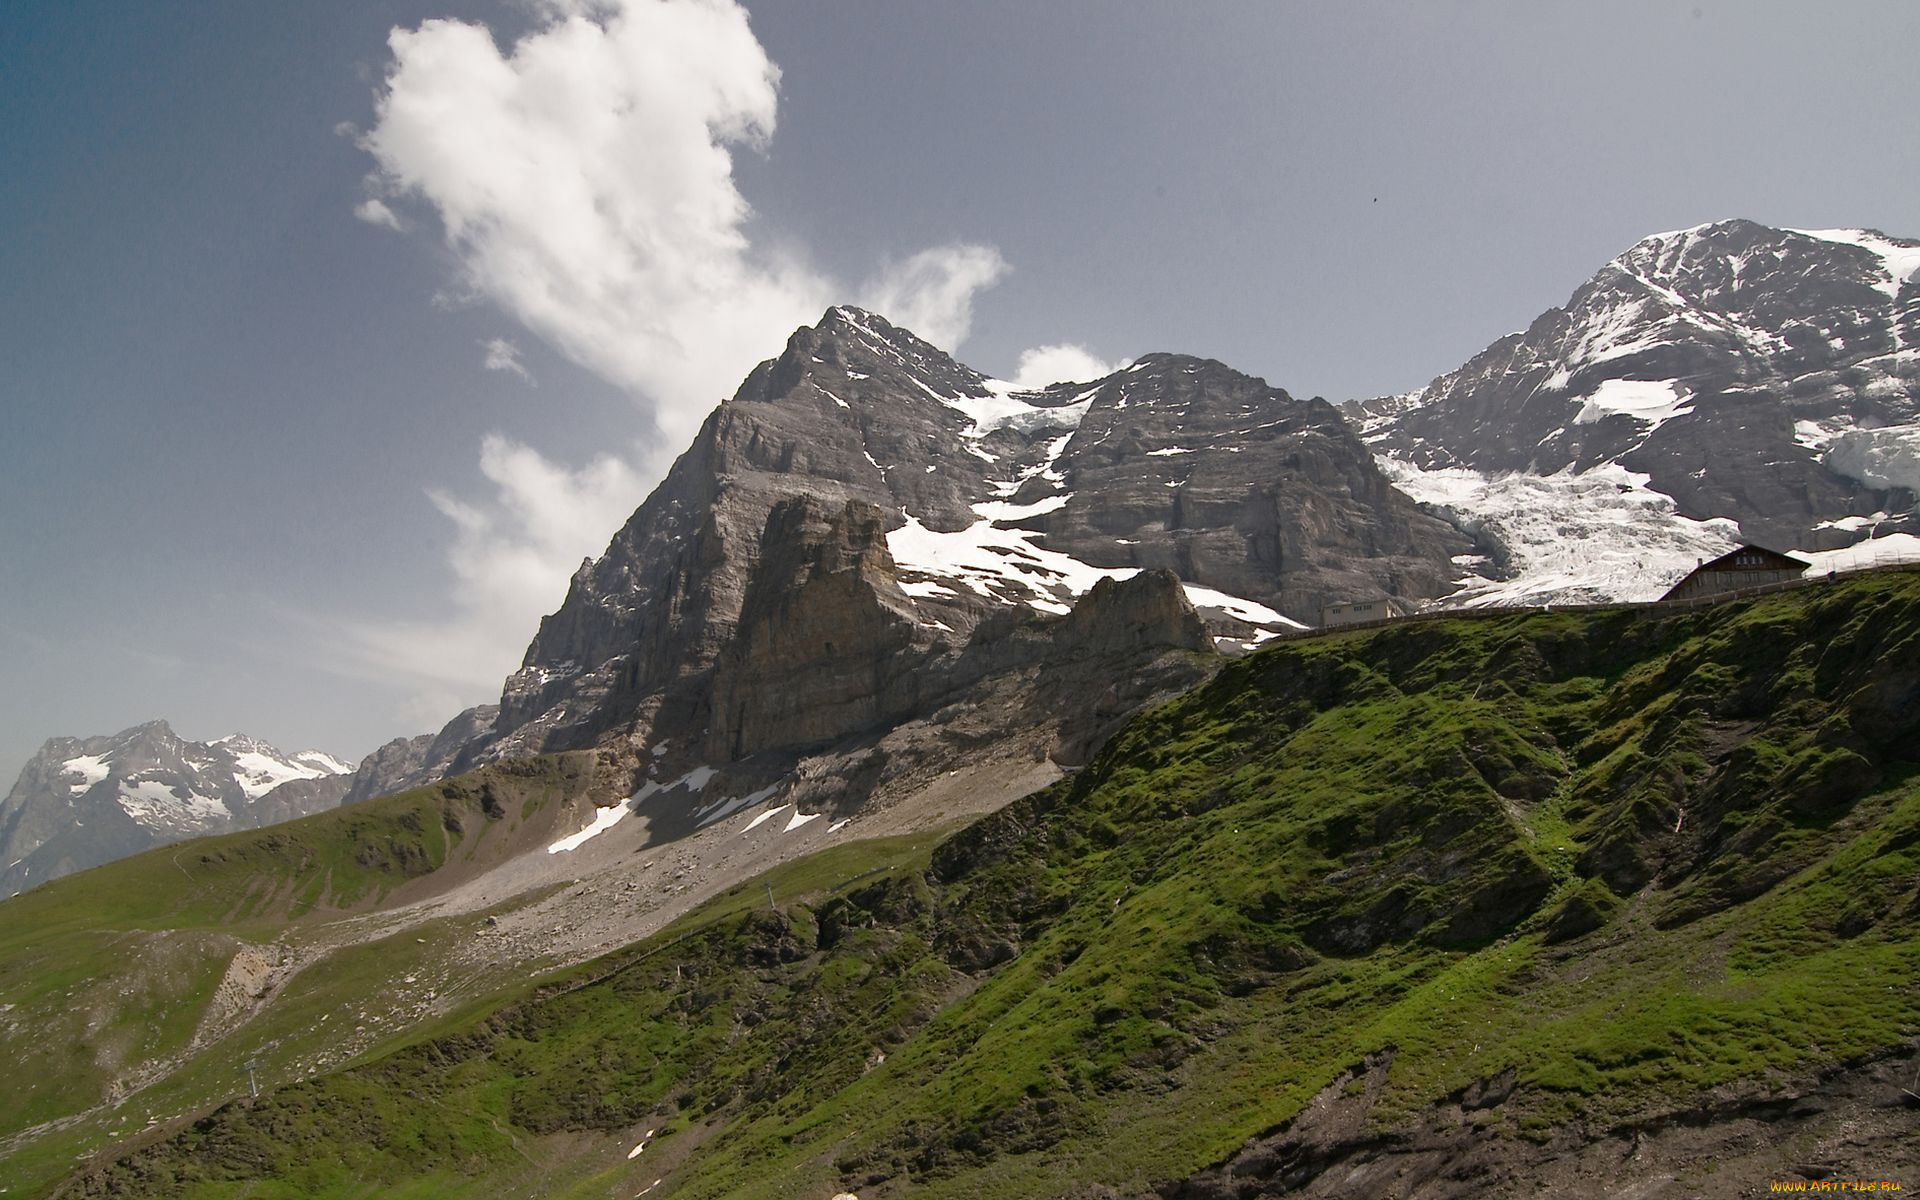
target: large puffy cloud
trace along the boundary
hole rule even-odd
[[[581,365],[631,390],[646,403],[667,445],[676,448],[754,361],[777,349],[785,333],[818,315],[834,294],[830,282],[797,263],[755,253],[743,229],[751,210],[734,184],[731,146],[763,144],[774,132],[779,72],[753,36],[742,8],[715,0],[637,0],[594,10],[574,4],[503,52],[487,27],[437,19],[390,35],[392,60],[373,125],[360,142],[378,163],[373,184],[391,204],[423,200],[437,216],[467,295],[491,302]]]
[[[499,307],[572,360],[633,392],[658,427],[662,456],[681,449],[707,411],[795,328],[850,295],[951,349],[967,337],[973,296],[1007,269],[997,250],[958,243],[916,253],[861,287],[846,287],[793,256],[755,248],[745,231],[752,210],[732,178],[734,149],[763,147],[775,132],[779,74],[733,0],[640,0],[547,3],[548,21],[503,51],[486,26],[439,19],[390,34],[391,62],[371,126],[359,140],[377,164],[359,214],[371,223],[405,228],[394,206],[422,202],[437,219],[457,266],[460,293]]]
[[[427,682],[436,698],[498,679],[564,592],[565,579],[581,555],[598,552],[710,409],[797,327],[849,296],[950,350],[968,336],[974,296],[1008,270],[996,249],[964,243],[937,246],[882,266],[864,283],[848,286],[809,265],[802,254],[756,247],[747,233],[752,211],[732,176],[736,150],[763,148],[775,134],[780,76],[735,0],[533,0],[537,27],[506,46],[483,24],[439,19],[390,33],[391,60],[361,145],[375,162],[356,215],[371,225],[406,234],[439,230],[454,265],[453,296],[497,308],[566,357],[629,392],[652,423],[633,466],[610,458],[573,471],[496,437],[483,443],[482,469],[496,491],[480,501],[436,494],[433,502],[453,521],[453,602],[445,619],[413,626],[362,626],[352,632],[372,671]],[[509,342],[487,343],[487,367],[525,372]],[[545,518],[558,510],[567,513],[565,536]]]
[[[436,726],[455,710],[492,691],[515,668],[539,616],[558,605],[571,572],[585,559],[603,550],[611,529],[643,499],[648,481],[624,460],[607,454],[579,468],[568,468],[509,438],[491,434],[482,440],[479,466],[492,491],[482,499],[462,498],[437,490],[428,492],[433,504],[452,522],[455,536],[447,558],[455,581],[449,613],[439,620],[355,622],[347,630],[353,660],[340,665],[348,671],[406,683],[414,692],[407,717]]]

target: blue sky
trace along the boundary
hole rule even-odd
[[[986,371],[1011,376],[1034,347],[1069,345],[1047,363],[1109,362],[1159,349],[1211,355],[1295,392],[1338,399],[1414,388],[1539,313],[1641,235],[1725,217],[1920,235],[1920,163],[1909,88],[1920,10],[1910,3],[1200,3],[729,4],[673,0],[286,5],[25,0],[0,25],[0,607],[0,783],[48,736],[111,731],[161,715],[195,738],[242,730],[351,757],[491,697],[581,555],[597,552],[712,404],[796,325],[838,300],[877,304]]]

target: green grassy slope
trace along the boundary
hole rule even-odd
[[[0,1137],[89,1110],[171,1062],[180,1069],[142,1098],[139,1112],[172,1113],[231,1095],[248,1051],[235,1045],[189,1054],[213,995],[237,950],[298,936],[344,913],[370,911],[398,895],[426,889],[443,869],[478,870],[499,855],[518,829],[585,786],[583,760],[551,758],[490,768],[466,778],[312,816],[292,823],[160,848],[48,884],[0,904],[0,1058],[14,1069],[0,1096]],[[410,933],[403,943],[350,952],[321,972],[295,978],[286,1003],[267,1026],[249,1031],[249,1047],[274,1041],[288,1058],[310,1048],[314,1020],[405,965],[403,957],[425,949]],[[56,1169],[101,1132],[97,1129],[28,1153],[0,1154],[0,1188],[25,1184],[47,1167],[32,1160],[51,1156]]]
[[[1135,1193],[1200,1171],[1288,1122],[1359,1062],[1392,1059],[1367,1118],[1384,1129],[1501,1079],[1514,1091],[1470,1116],[1485,1137],[1530,1142],[1642,1121],[1728,1087],[1865,1055],[1920,1033],[1920,577],[1872,577],[1694,613],[1557,614],[1413,624],[1280,646],[1231,665],[1207,686],[1138,718],[1082,773],[941,840],[841,848],[837,862],[789,864],[815,891],[773,913],[743,889],[650,941],[377,1061],[223,1108],[187,1129],[82,1172],[63,1196],[570,1196],[724,1196],[1053,1196],[1089,1182]]]

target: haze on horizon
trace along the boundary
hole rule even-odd
[[[352,757],[491,698],[583,555],[596,555],[714,403],[828,303],[864,303],[999,376],[1072,374],[1162,348],[1215,357],[1301,395],[1346,399],[1415,388],[1565,297],[1600,264],[1645,234],[1732,216],[1795,227],[1863,226],[1920,236],[1920,172],[1905,92],[1920,11],[1896,0],[1808,8],[1782,3],[1195,5],[1114,12],[1095,3],[899,6],[868,0],[817,10],[716,0],[403,0],[285,10],[220,0],[181,10],[33,0],[1,27],[0,221],[0,372],[10,433],[1,463],[0,774],[7,784],[44,738],[112,732],[157,716],[200,740],[238,730]]]

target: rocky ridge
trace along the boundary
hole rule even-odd
[[[0,809],[0,896],[167,842],[278,823],[337,805],[346,794],[354,767],[320,751],[281,752],[262,740],[239,734],[201,743],[181,739],[165,721],[153,721],[110,736],[49,739],[23,770]]]
[[[347,804],[411,788],[444,777],[462,748],[489,732],[498,711],[497,706],[485,705],[462,711],[437,733],[391,739],[361,760],[340,803]]]
[[[1637,556],[1671,577],[1743,539],[1782,550],[1833,551],[1872,537],[1920,533],[1914,506],[1920,471],[1920,243],[1863,230],[1796,231],[1730,219],[1644,239],[1604,266],[1565,302],[1414,393],[1348,404],[1345,411],[1396,482],[1489,542],[1493,553],[1478,574],[1511,579],[1516,572],[1504,558],[1550,557],[1555,528],[1515,529],[1547,494],[1567,515],[1567,531],[1646,533],[1662,544]],[[1588,592],[1562,590],[1570,598],[1624,598],[1620,583],[1588,580]],[[1470,579],[1463,598],[1487,593]]]
[[[597,560],[582,564],[560,609],[543,621],[519,671],[507,680],[492,727],[451,756],[443,771],[530,753],[597,746],[634,789],[711,770],[694,811],[718,811],[743,793],[801,786],[793,765],[839,744],[862,756],[891,731],[940,711],[980,704],[978,689],[1068,662],[1086,646],[1141,664],[1119,674],[1149,679],[1148,659],[1253,643],[1318,619],[1320,604],[1386,592],[1422,600],[1448,591],[1452,558],[1472,541],[1397,492],[1331,405],[1300,399],[1213,361],[1151,354],[1100,380],[1022,391],[979,373],[877,315],[841,306],[792,336],[782,354],[754,369]],[[1064,762],[1085,751],[1074,703],[1053,711],[1002,714],[1001,732],[1072,726],[1062,742],[1030,751]],[[856,783],[831,802],[836,811],[856,807],[875,785]],[[1154,609],[1153,617],[1111,616],[1112,606]],[[1093,630],[1110,618],[1123,635]],[[959,757],[953,745],[926,758]]]

